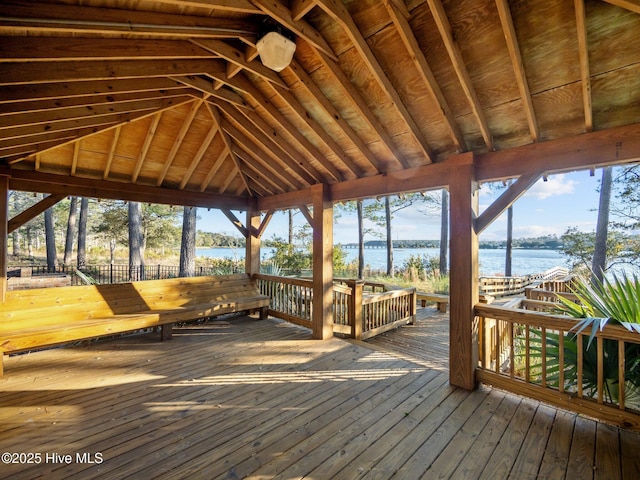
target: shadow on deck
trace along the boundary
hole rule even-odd
[[[367,342],[339,340],[311,341],[310,331],[273,319],[260,321],[247,317],[232,317],[176,329],[172,342],[158,343],[153,335],[142,335],[7,358],[6,375],[0,379],[0,452],[14,453],[2,467],[2,478],[191,478],[309,479],[520,478],[638,478],[640,436],[486,386],[471,392],[448,386],[446,314],[429,315],[431,309],[423,309],[418,323]]]

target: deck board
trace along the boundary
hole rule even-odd
[[[313,341],[309,330],[272,319],[258,321],[253,318],[238,316],[176,328],[172,342],[157,342],[157,333],[121,337],[9,357],[0,384],[0,452],[34,452],[74,456],[70,464],[44,460],[38,465],[2,465],[2,479],[54,478],[133,478],[192,479],[233,478],[264,479],[321,478],[350,479],[461,478],[637,478],[639,435],[485,386],[472,392],[448,386],[447,315],[421,308],[418,323],[364,342],[337,339]],[[101,454],[104,460],[98,464],[76,462],[75,453]]]

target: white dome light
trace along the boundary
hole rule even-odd
[[[269,32],[258,41],[256,45],[262,63],[267,67],[277,72],[281,71],[289,65],[292,60],[296,47],[296,43],[276,32]]]

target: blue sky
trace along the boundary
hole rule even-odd
[[[598,197],[598,188],[602,170],[596,170],[595,175],[591,176],[589,170],[549,176],[547,181],[540,180],[521,198],[514,204],[514,238],[534,237],[551,234],[560,235],[569,227],[577,227],[583,231],[594,231],[597,217]],[[394,239],[439,239],[439,215],[426,215],[423,208],[415,206],[395,213],[392,225]],[[237,235],[238,231],[225,216],[216,210],[199,209],[198,230]],[[357,221],[354,215],[342,215],[334,225],[334,242],[339,243],[357,242]],[[277,212],[262,237],[268,239],[275,235],[286,238],[288,229],[288,216],[283,212]],[[480,240],[502,240],[506,238],[506,213],[485,230],[481,236]],[[480,195],[480,211],[487,207],[501,192],[491,192],[488,188],[482,187]],[[298,213],[294,218],[296,225],[303,224],[306,220]],[[244,213],[237,213],[238,217],[244,222]],[[377,238],[369,235],[365,240],[371,240]]]

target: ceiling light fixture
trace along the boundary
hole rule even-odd
[[[256,47],[263,65],[279,73],[290,64],[293,58],[296,48],[295,42],[276,31],[269,31],[257,42]]]

